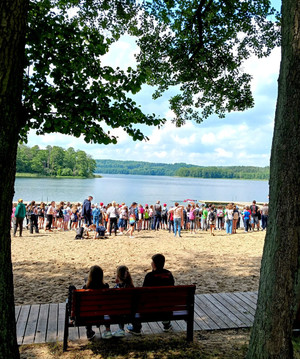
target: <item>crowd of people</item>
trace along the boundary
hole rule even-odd
[[[133,231],[152,230],[167,230],[180,237],[183,229],[195,234],[200,230],[209,231],[213,237],[215,230],[226,230],[226,234],[235,234],[238,228],[244,228],[245,232],[257,230],[266,230],[268,222],[268,202],[260,207],[253,201],[251,205],[240,208],[235,203],[230,203],[226,206],[220,205],[216,206],[212,204],[206,205],[193,202],[181,206],[178,202],[168,208],[167,203],[161,204],[159,200],[153,205],[133,203],[129,206],[124,203],[119,204],[114,201],[106,205],[101,202],[97,204],[92,202],[94,197],[90,196],[81,203],[59,202],[58,204],[54,201],[48,204],[43,203],[37,204],[34,200],[25,206],[22,199],[19,199],[18,204],[13,206],[12,219],[13,235],[16,236],[18,226],[21,237],[24,224],[31,233],[37,233],[42,229],[50,232],[54,229],[65,231],[83,229],[89,237],[89,232],[94,232],[94,238],[106,235],[128,235],[133,238]]]
[[[152,271],[146,274],[143,284],[143,287],[171,286],[175,286],[175,281],[171,272],[164,268],[165,262],[165,256],[159,253],[152,256],[151,267]],[[102,289],[109,288],[108,284],[104,282],[104,274],[102,269],[99,265],[95,265],[90,268],[87,280],[82,289]],[[117,268],[116,279],[116,284],[114,288],[130,288],[134,287],[132,277],[127,266],[123,265]],[[108,324],[102,334],[102,339],[109,339],[113,337],[124,337],[125,333],[124,324],[119,324],[119,329],[112,333]],[[142,324],[136,319],[132,324],[127,326],[126,331],[131,334],[139,336],[141,334]],[[95,332],[92,328],[92,326],[87,326],[86,329],[87,339],[92,340],[95,336]],[[164,331],[167,332],[172,331],[172,326],[169,320],[162,322]],[[72,291],[77,288],[73,286],[69,286],[69,302],[72,297]]]

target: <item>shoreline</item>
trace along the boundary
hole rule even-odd
[[[53,176],[49,175],[49,176],[41,174],[35,173],[16,173],[15,177],[18,178],[32,178],[30,179],[36,178],[41,179],[41,178],[60,179],[88,179],[101,178],[103,177],[99,174],[94,174],[94,176],[92,177],[71,176]]]

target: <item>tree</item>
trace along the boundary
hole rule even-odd
[[[17,146],[21,129],[24,125],[23,118],[22,97],[25,41],[26,24],[28,3],[26,0],[2,0],[0,4],[0,114],[0,178],[1,182],[0,201],[0,320],[0,359],[13,358],[11,359],[19,358],[18,347],[16,337],[13,282],[11,255],[10,228],[11,205],[14,191],[14,184],[16,165]]]
[[[64,163],[64,167],[71,169],[71,175],[73,175],[74,167],[75,169],[76,159],[76,154],[74,148],[70,147],[71,148],[68,148],[65,154]]]
[[[64,158],[64,149],[58,146],[53,146],[51,150],[50,157],[50,170],[51,174],[57,174],[57,170],[61,167],[63,166]]]
[[[300,197],[300,183],[299,170],[300,148],[299,144],[300,134],[300,92],[299,85],[300,63],[300,37],[298,29],[300,12],[299,1],[293,0],[282,0],[282,57],[280,71],[274,133],[272,147],[270,173],[270,199],[269,226],[266,237],[261,270],[258,303],[248,354],[248,358],[293,358],[293,351],[291,339],[293,322],[300,300],[300,267],[299,263],[300,253],[299,211]]]

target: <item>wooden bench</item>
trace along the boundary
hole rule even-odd
[[[141,287],[117,289],[102,289],[98,290],[86,289],[73,290],[71,303],[66,302],[66,309],[63,348],[64,352],[68,345],[69,327],[75,326],[98,325],[123,324],[130,323],[134,321],[146,322],[180,320],[185,320],[187,323],[187,341],[193,341],[194,300],[195,290],[195,285],[187,285],[183,286],[153,287]]]

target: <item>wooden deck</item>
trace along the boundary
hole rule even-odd
[[[201,294],[195,296],[195,305],[194,330],[199,331],[204,330],[208,331],[224,329],[243,328],[251,327],[253,323],[257,299],[257,292],[236,292],[232,293]],[[38,304],[32,305],[16,306],[17,336],[18,344],[25,344],[40,343],[62,341],[63,337],[65,312],[65,303],[59,303],[55,304]],[[162,324],[159,322],[155,323],[144,323],[142,330],[144,334],[162,333]],[[85,328],[69,328],[69,340],[86,339],[86,335]],[[172,322],[174,331],[181,331],[186,330],[186,323],[183,321]],[[110,330],[114,331],[118,329],[118,325],[112,325]]]

